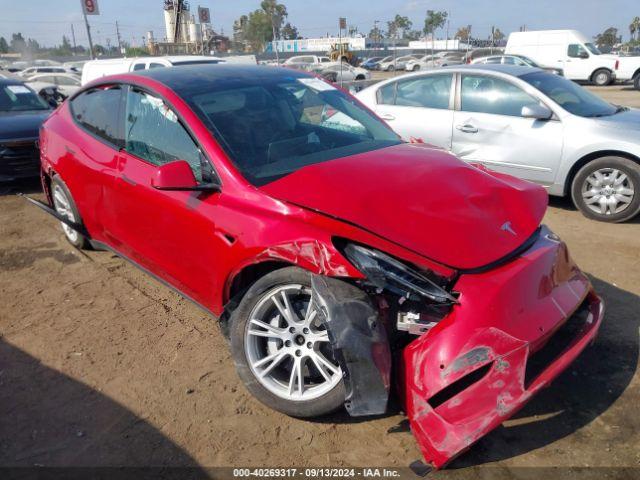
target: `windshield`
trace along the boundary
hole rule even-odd
[[[13,111],[46,110],[50,108],[48,104],[33,91],[24,85],[17,84],[11,85],[0,85],[0,111],[8,112]]]
[[[212,89],[185,92],[181,94],[208,126],[244,177],[254,185],[261,186],[307,166],[386,147],[401,143],[399,137],[387,126],[356,101],[340,90],[319,79],[310,77],[279,77],[259,82],[223,82]]]
[[[544,72],[537,72],[521,76],[520,78],[542,92],[553,100],[560,106],[572,114],[584,117],[598,117],[612,115],[621,110],[615,106],[606,102],[599,97],[574,83],[562,77]]]
[[[585,47],[594,55],[601,55],[602,53],[594,44],[590,43],[584,43]]]

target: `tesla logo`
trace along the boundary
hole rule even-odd
[[[500,228],[503,231],[508,232],[515,236],[516,235],[517,235],[515,231],[513,229],[510,221],[505,222]]]

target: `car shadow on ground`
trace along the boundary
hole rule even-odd
[[[0,338],[0,449],[0,468],[17,467],[100,467],[104,466],[127,467],[189,467],[190,478],[207,477],[193,458],[149,423],[107,396],[76,380],[43,364],[37,359]]]
[[[514,457],[548,445],[569,435],[588,424],[602,414],[623,394],[633,378],[637,368],[640,346],[638,308],[640,297],[596,278],[590,278],[596,290],[603,298],[606,306],[605,317],[598,336],[594,344],[586,349],[572,365],[546,389],[542,391],[511,419],[520,421],[501,426],[473,446],[468,452],[452,462],[449,468],[454,469],[484,464]]]
[[[28,194],[39,193],[43,192],[39,177],[35,177],[33,178],[25,179],[9,182],[0,182],[0,196],[13,195],[20,193]]]

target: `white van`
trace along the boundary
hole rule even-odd
[[[562,69],[566,78],[577,81],[588,81],[600,86],[607,85],[616,79],[617,56],[602,54],[592,42],[583,34],[575,30],[544,30],[540,31],[515,32],[510,34],[505,51],[506,54],[517,54],[527,56],[542,66],[547,67]]]
[[[185,55],[181,56],[147,57],[106,59],[102,60],[93,60],[85,63],[82,72],[81,84],[84,85],[94,80],[105,76],[156,68],[201,64],[215,64],[225,62],[225,60],[217,57],[203,56]]]

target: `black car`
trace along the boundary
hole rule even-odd
[[[0,78],[0,183],[39,175],[40,165],[38,143],[39,129],[41,125],[51,112],[51,106],[22,82],[16,80]]]

